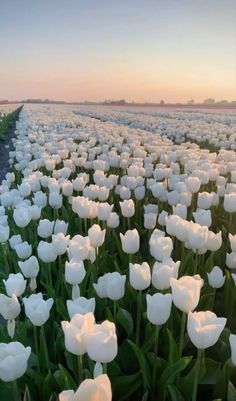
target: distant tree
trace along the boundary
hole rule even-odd
[[[187,104],[191,105],[194,104],[195,100],[194,102],[194,99],[192,99],[188,101]]]
[[[164,105],[165,104],[164,100],[161,100],[160,103],[160,105]]]
[[[203,102],[203,104],[211,105],[215,103],[215,99],[211,98],[207,98],[209,99],[205,99]]]

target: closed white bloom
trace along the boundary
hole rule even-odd
[[[33,203],[39,207],[43,207],[42,208],[46,207],[47,203],[47,196],[44,192],[40,191],[38,191],[34,193],[33,202]]]
[[[65,338],[65,348],[70,352],[75,355],[83,355],[87,351],[86,348],[85,339],[88,335],[89,332],[93,331],[95,321],[93,313],[90,312],[84,315],[80,314],[75,314],[72,318],[70,322],[66,321],[62,321],[61,323]]]
[[[59,233],[63,233],[65,235],[67,234],[68,228],[69,223],[64,222],[66,221],[60,220],[57,219],[54,226],[54,233],[55,235]]]
[[[67,248],[69,244],[69,239],[70,239],[69,235],[67,236],[66,237],[63,233],[59,233],[57,234],[52,234],[52,244],[54,251],[57,255],[63,255],[67,250]]]
[[[47,238],[51,236],[53,232],[54,222],[53,220],[52,222],[47,219],[43,219],[45,220],[40,220],[39,223],[37,230],[38,235],[42,238]]]
[[[197,193],[199,191],[201,184],[201,179],[200,181],[199,177],[188,177],[185,181],[185,183],[187,187],[188,190],[192,193]]]
[[[91,226],[88,231],[88,235],[91,245],[96,248],[101,246],[104,242],[105,238],[106,230],[101,230],[101,229],[100,225],[96,224],[95,224]]]
[[[227,318],[218,318],[214,313],[210,311],[198,312],[193,312],[189,311],[188,316],[187,329],[190,339],[195,346],[199,349],[205,349],[210,347],[214,345],[218,340],[220,335],[224,328],[226,324]]]
[[[220,230],[220,232],[216,234],[211,231],[208,231],[207,239],[206,244],[206,248],[211,251],[214,252],[221,248],[222,242],[222,234]]]
[[[153,295],[148,294],[146,295],[147,307],[147,317],[150,322],[155,325],[162,325],[167,322],[170,316],[171,311],[172,299],[172,295],[170,294],[166,294],[164,295],[160,293],[157,293]]]
[[[234,334],[230,334],[229,339],[231,351],[231,358],[232,362],[236,367],[236,335]]]
[[[111,205],[106,202],[102,203],[99,203],[97,207],[97,215],[99,220],[104,221],[108,219],[112,211],[113,207],[113,205]]]
[[[136,253],[139,249],[140,245],[140,238],[137,229],[132,229],[134,230],[129,230],[123,235],[121,232],[120,235],[122,246],[123,251],[128,254],[132,254]]]
[[[156,225],[157,215],[156,213],[144,213],[144,226],[145,228],[150,230],[155,228]]]
[[[226,194],[225,193],[223,206],[226,212],[232,213],[236,211],[236,193],[233,192],[229,194]]]
[[[187,217],[187,209],[186,205],[178,203],[176,206],[173,206],[173,214],[176,215],[180,216],[182,219],[186,219]]]
[[[0,225],[0,243],[6,243],[4,242],[8,241],[10,233],[10,229],[9,226],[6,226]]]
[[[17,274],[10,273],[7,280],[3,280],[3,282],[5,286],[7,295],[10,297],[14,296],[12,295],[14,294],[18,297],[19,297],[24,293],[26,286],[26,281],[21,273],[15,273]]]
[[[10,245],[11,249],[15,250],[13,249],[15,249],[15,245],[20,244],[22,243],[22,239],[20,235],[13,235],[9,240]]]
[[[195,309],[199,302],[200,296],[200,292],[203,285],[203,281],[199,275],[192,276],[184,276],[178,279],[172,278],[170,280],[171,289],[172,291],[173,301],[176,307],[182,311],[186,313]]]
[[[13,293],[11,297],[4,295],[5,294],[0,294],[0,313],[3,317],[6,320],[10,320],[14,319],[19,315],[21,310],[19,302],[17,296]]]
[[[89,357],[93,360],[97,362],[104,363],[108,363],[112,361],[116,357],[118,350],[116,331],[115,324],[107,320],[100,324],[95,324],[92,331],[88,332],[85,338],[87,352]]]
[[[84,237],[80,235],[76,235],[70,240],[68,250],[68,254],[70,259],[74,258],[77,259],[83,260],[87,259],[89,254],[91,245],[90,242],[89,237]]]
[[[53,244],[44,241],[40,241],[37,249],[39,259],[40,259],[45,263],[50,263],[56,260],[57,256],[57,255],[55,252]]]
[[[65,278],[66,282],[72,285],[80,284],[83,280],[86,274],[83,261],[75,258],[73,258],[69,261],[70,262],[66,261],[65,266]]]
[[[117,300],[122,299],[125,293],[125,288],[126,276],[121,274],[117,272],[112,272],[114,273],[106,273],[102,276],[98,278],[98,282],[93,284],[95,290],[97,294],[100,298],[104,298],[106,297],[113,300]]]
[[[30,222],[32,217],[31,210],[30,208],[26,207],[19,207],[15,209],[14,208],[13,217],[15,223],[18,227],[23,228],[27,226]]]
[[[62,200],[62,195],[57,192],[53,191],[55,192],[50,192],[49,197],[49,204],[52,208],[57,209],[61,208],[62,206],[63,198]]]
[[[106,374],[101,375],[97,375],[99,376],[94,379],[87,379],[82,382],[76,392],[73,390],[68,390],[62,391],[59,395],[59,401],[112,401],[112,393],[110,380]]]
[[[128,199],[130,200],[125,200],[122,202],[120,202],[121,212],[123,216],[124,217],[129,218],[133,216],[135,212],[135,210],[134,203],[132,199]]]
[[[119,216],[116,212],[112,212],[108,218],[107,221],[107,226],[111,228],[117,228],[119,225]]]
[[[84,297],[79,297],[73,300],[67,300],[67,302],[66,303],[68,312],[70,319],[76,314],[80,314],[85,315],[85,314],[90,312],[94,313],[95,309],[95,298],[92,298],[88,299]]]
[[[206,247],[208,236],[209,229],[205,226],[202,226],[196,223],[190,222],[187,226],[187,231],[188,235],[187,239],[191,248],[194,249],[201,249],[206,248]]]
[[[31,185],[27,182],[23,182],[22,184],[18,186],[19,193],[21,197],[28,197],[31,193]]]
[[[146,261],[141,264],[134,263],[136,264],[129,263],[129,277],[130,283],[133,288],[137,290],[143,290],[149,287],[151,282],[151,274],[150,267]]]
[[[214,288],[221,288],[224,284],[225,280],[225,276],[223,276],[223,272],[222,271],[218,266],[214,266],[210,273],[207,273],[209,285]]]
[[[33,205],[30,207],[31,211],[32,220],[36,220],[40,219],[41,215],[42,207],[40,207],[36,205]]]
[[[208,209],[212,206],[213,198],[213,193],[203,192],[199,192],[198,195],[197,207],[201,209]]]
[[[178,278],[178,274],[180,263],[180,261],[175,262],[170,258],[168,259],[167,259],[162,262],[155,262],[153,266],[152,273],[152,283],[155,288],[161,291],[162,291],[169,288],[170,286],[170,278],[173,278],[172,277],[176,279]]]
[[[135,188],[134,191],[134,195],[137,200],[141,200],[144,199],[145,195],[145,186],[139,186]]]
[[[39,264],[37,259],[35,256],[31,256],[31,257],[23,262],[22,261],[18,261],[18,264],[21,271],[26,278],[33,278],[37,277],[39,270]]]
[[[209,210],[202,209],[198,209],[195,213],[194,211],[193,214],[195,222],[203,226],[206,225],[204,226],[210,227],[212,223],[211,211]]]
[[[22,242],[15,245],[15,250],[17,254],[17,256],[21,259],[26,259],[30,257],[32,253],[32,245],[30,244],[26,241]]]
[[[33,294],[28,297],[23,297],[23,301],[25,308],[25,313],[33,325],[38,326],[42,326],[49,318],[49,313],[54,301],[51,297],[50,299],[44,301],[42,293],[36,293],[38,294]]]
[[[236,235],[232,235],[230,232],[229,235],[230,245],[232,252],[236,253]]]
[[[173,243],[171,238],[169,237],[165,237],[159,236],[161,237],[151,236],[150,241],[149,239],[150,251],[151,254],[156,260],[163,261],[166,259],[170,258],[173,248]]]
[[[31,347],[24,347],[21,343],[17,342],[11,342],[7,344],[0,343],[0,379],[6,382],[10,382],[15,380],[23,376],[26,371],[27,367],[27,363],[31,352]]]
[[[166,219],[168,216],[168,212],[164,210],[159,214],[158,218],[158,222],[161,226],[165,226],[166,224]]]
[[[226,253],[226,266],[230,269],[236,269],[236,253],[234,252],[230,252],[232,253]]]

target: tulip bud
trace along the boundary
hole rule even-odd
[[[214,267],[210,273],[207,273],[209,285],[213,288],[221,288],[224,284],[225,280],[225,276],[223,276],[223,272],[222,271],[218,266],[214,266]]]
[[[91,244],[94,248],[100,247],[104,242],[105,238],[106,230],[101,230],[101,228],[98,224],[94,224],[93,226],[89,228],[88,232],[88,236]]]
[[[65,267],[65,278],[66,282],[72,285],[80,284],[83,280],[86,274],[85,267],[84,269],[84,264],[82,260],[78,260],[74,258],[72,258],[69,263],[66,260]]]
[[[171,311],[172,299],[172,295],[170,294],[166,294],[164,295],[160,293],[157,293],[153,295],[152,296],[148,294],[146,295],[147,307],[147,317],[150,322],[155,325],[161,325],[165,323],[166,323],[169,318]]]
[[[232,334],[230,334],[229,339],[231,350],[231,358],[232,362],[236,367],[236,335]]]
[[[145,262],[141,263],[143,264],[134,264],[130,263],[129,265],[129,269],[130,283],[133,288],[137,290],[143,290],[149,287],[150,286],[151,278],[151,274],[149,265]]]
[[[128,230],[124,235],[121,233],[120,232],[120,236],[122,244],[122,248],[124,252],[128,254],[132,254],[136,253],[139,250],[140,242],[139,234],[136,228],[132,230]]]

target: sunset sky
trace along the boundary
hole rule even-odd
[[[130,101],[159,101],[163,99],[168,102],[187,101],[192,98],[199,101],[211,96],[217,100],[226,99],[236,101],[236,0],[65,0],[0,0],[0,99],[45,98],[73,101],[115,99],[125,98]]]

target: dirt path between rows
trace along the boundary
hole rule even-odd
[[[10,129],[8,131],[3,140],[0,141],[0,185],[5,176],[5,175],[9,170],[9,152],[13,150],[14,149],[13,145],[12,140],[15,136],[16,123],[14,123]]]

